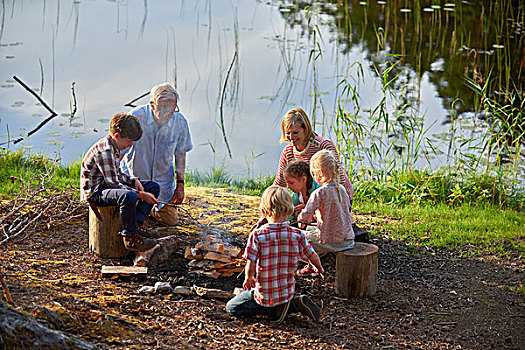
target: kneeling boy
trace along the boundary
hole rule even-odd
[[[86,200],[97,206],[119,206],[121,217],[123,238],[126,249],[134,251],[142,251],[152,248],[155,244],[155,240],[147,239],[138,234],[138,225],[142,225],[154,204],[159,204],[157,198],[160,190],[157,183],[150,181],[141,181],[137,178],[132,178],[121,172],[119,167],[120,159],[120,151],[131,146],[133,141],[140,139],[142,135],[142,130],[139,120],[134,116],[123,113],[118,113],[113,116],[110,123],[109,135],[101,139],[89,149],[82,161],[80,175],[80,188],[81,200]]]
[[[317,322],[320,316],[320,308],[306,295],[294,297],[295,287],[294,271],[296,271],[299,259],[308,259],[314,266],[314,270],[319,273],[325,272],[319,258],[301,230],[289,226],[287,218],[294,210],[291,197],[287,190],[277,185],[273,185],[266,189],[261,198],[260,209],[261,215],[267,219],[268,223],[250,233],[243,257],[247,262],[245,269],[245,278],[243,286],[245,290],[229,301],[226,306],[226,311],[234,316],[244,316],[265,315],[275,318],[278,324],[283,321],[287,314],[299,311]]]

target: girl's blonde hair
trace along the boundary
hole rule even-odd
[[[286,134],[286,130],[295,125],[300,125],[305,131],[305,137],[307,140],[314,135],[310,120],[304,110],[300,108],[296,108],[288,111],[284,116],[282,120],[281,127],[282,134],[280,141],[281,144],[288,141]]]
[[[259,208],[261,214],[265,217],[270,217],[277,218],[285,216],[287,217],[293,213],[294,209],[292,198],[288,191],[284,188],[280,186],[276,185],[272,185],[265,190],[262,196]]]
[[[311,157],[310,162],[310,168],[312,172],[322,170],[323,172],[323,181],[326,183],[334,182],[337,186],[337,190],[339,195],[340,200],[342,199],[339,186],[340,180],[339,173],[340,175],[339,165],[338,161],[335,155],[331,152],[327,150],[320,150]]]

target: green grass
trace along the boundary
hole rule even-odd
[[[17,178],[38,183],[42,181],[43,174],[49,173],[50,182],[55,186],[64,188],[69,187],[79,188],[80,161],[67,166],[57,165],[54,161],[39,154],[27,154],[22,151],[2,151],[0,154],[0,196],[5,198],[12,194],[20,192],[23,182],[16,179]],[[11,177],[15,178],[11,182]]]
[[[21,178],[26,181],[31,180],[34,182],[40,181],[42,175],[51,170],[51,184],[58,187],[69,187],[78,188],[81,160],[65,166],[56,163],[52,160],[41,155],[37,154],[31,154],[20,151],[2,151],[0,154],[0,192],[4,198],[20,191],[21,181],[10,181],[10,177]],[[187,186],[221,187],[228,188],[233,191],[242,194],[261,195],[264,190],[273,183],[275,177],[267,175],[263,177],[244,179],[235,179],[222,168],[215,168],[207,172],[203,172],[198,170],[192,170],[185,173],[185,181]]]
[[[380,225],[380,230],[387,230],[392,238],[402,240],[414,246],[425,246],[440,249],[446,249],[455,251],[461,256],[469,256],[494,255],[498,257],[507,257],[519,255],[521,260],[525,251],[525,216],[515,210],[492,205],[473,205],[463,204],[455,206],[451,206],[444,203],[415,205],[409,204],[403,205],[388,203],[370,199],[354,203],[354,208],[362,215],[374,213],[382,217],[398,218],[398,220],[384,220]]]

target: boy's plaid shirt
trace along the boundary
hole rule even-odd
[[[80,188],[81,200],[88,200],[92,195],[93,190],[101,184],[106,183],[111,188],[117,188],[135,191],[133,187],[134,179],[121,172],[119,167],[120,159],[120,152],[114,143],[110,135],[100,139],[100,140],[90,148],[84,157],[81,165],[80,180]]]
[[[251,232],[242,258],[256,262],[256,281],[254,297],[257,303],[263,306],[270,307],[279,305],[288,301],[294,296],[295,286],[294,272],[296,271],[299,259],[308,260],[315,252],[302,231],[296,228],[289,226],[289,221],[281,223],[267,224],[258,229]]]

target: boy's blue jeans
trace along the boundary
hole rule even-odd
[[[122,235],[129,235],[134,233],[137,229],[137,223],[143,224],[146,218],[149,214],[154,204],[149,204],[137,198],[137,194],[133,191],[122,189],[109,188],[106,184],[102,184],[93,194],[92,199],[94,204],[100,207],[115,206],[119,206],[119,210],[121,215],[122,231]],[[160,192],[160,187],[156,182],[150,181],[141,181],[145,192],[151,193],[157,198]]]
[[[233,316],[254,316],[258,315],[269,316],[271,317],[275,315],[275,307],[268,307],[262,306],[257,303],[254,298],[254,293],[253,289],[249,290],[245,290],[241,292],[236,296],[227,302],[226,307],[226,311]],[[289,308],[288,313],[292,313],[299,312],[292,299],[292,301]]]

